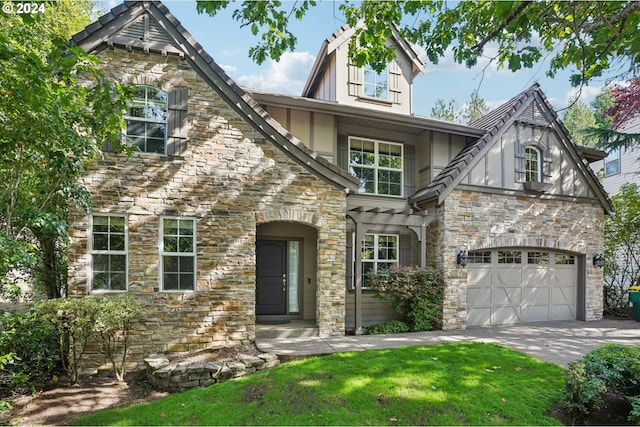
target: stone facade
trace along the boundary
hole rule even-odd
[[[564,251],[589,259],[594,252],[601,252],[604,245],[603,229],[604,225],[603,207],[594,202],[553,199],[543,199],[536,197],[501,195],[462,190],[454,190],[440,207],[436,208],[437,216],[429,231],[430,241],[438,243],[430,252],[429,260],[433,262],[443,271],[446,287],[443,309],[443,329],[466,328],[466,298],[467,270],[457,265],[455,259],[457,249],[471,250],[514,247],[535,248]],[[586,261],[585,306],[585,320],[597,320],[602,317],[603,307],[603,270]]]
[[[317,276],[317,322],[321,335],[344,334],[345,226],[346,196],[343,191],[308,172],[254,130],[183,60],[177,57],[116,48],[103,50],[99,55],[104,73],[118,81],[148,84],[168,92],[177,88],[188,88],[188,129],[187,150],[183,156],[166,156],[135,152],[130,158],[122,154],[108,153],[82,176],[81,182],[92,196],[94,213],[114,213],[126,215],[128,220],[128,293],[147,302],[150,314],[134,332],[130,361],[141,364],[144,357],[152,353],[177,352],[247,343],[255,339],[255,274],[256,227],[262,223],[275,221],[303,223],[318,229]],[[162,215],[196,219],[197,281],[195,292],[163,292],[159,284],[159,226]],[[89,215],[76,210],[70,214],[71,244],[69,250],[69,297],[98,296],[105,294],[87,289]],[[104,363],[102,356],[94,355],[89,363],[94,366]]]

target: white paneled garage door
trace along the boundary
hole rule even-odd
[[[577,285],[577,261],[576,256],[539,250],[535,251],[527,249],[509,249],[501,250],[475,251],[469,252],[467,302],[467,326],[482,325],[507,324],[543,321],[576,319]]]

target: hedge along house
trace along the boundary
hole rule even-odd
[[[603,215],[612,208],[605,194],[539,88],[535,85],[470,127],[412,115],[412,84],[424,65],[413,49],[395,33],[389,40],[396,48],[397,57],[382,74],[351,65],[347,58],[347,43],[354,30],[342,28],[324,42],[301,97],[240,89],[160,2],[125,2],[73,37],[74,44],[99,57],[104,72],[116,80],[136,84],[136,93],[126,117],[125,137],[140,150],[129,157],[109,151],[80,178],[94,199],[91,213],[73,211],[70,218],[69,296],[78,297],[127,292],[145,301],[151,312],[136,332],[133,360],[155,352],[178,352],[254,341],[256,321],[304,319],[316,324],[319,336],[338,335],[396,316],[387,305],[375,299],[366,286],[367,271],[398,265],[433,265],[443,270],[446,286],[442,327],[450,329],[476,325],[559,319],[597,320],[602,315],[602,270],[592,265],[591,256],[603,247]],[[468,254],[468,266],[456,263],[460,250]]]

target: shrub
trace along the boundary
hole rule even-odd
[[[119,381],[123,381],[126,370],[126,362],[129,346],[129,340],[132,324],[140,319],[145,313],[143,304],[128,295],[116,296],[105,297],[101,299],[96,317],[95,330],[112,365],[116,377]],[[120,356],[118,361],[118,353],[120,350]]]
[[[94,333],[95,322],[98,310],[98,301],[93,298],[59,298],[42,301],[36,305],[36,313],[39,318],[51,324],[57,331],[62,364],[64,368],[69,374],[72,382],[76,382],[78,378],[79,364],[89,339]]]
[[[410,328],[406,323],[398,320],[391,320],[383,323],[379,323],[367,326],[363,329],[365,334],[387,334],[409,332]]]
[[[368,286],[379,292],[377,296],[381,299],[389,302],[396,312],[405,315],[412,330],[416,331],[433,330],[441,327],[444,284],[441,274],[437,270],[418,267],[406,267],[402,266],[380,271],[371,274],[368,279]]]
[[[621,394],[629,398],[640,394],[640,346],[627,346],[610,343],[603,345],[588,353],[582,358],[569,364],[566,373],[565,395],[569,407],[577,413],[587,415],[603,403],[603,395],[608,392],[613,392]],[[631,416],[637,412],[638,406],[634,406]],[[629,399],[633,406],[637,400]]]
[[[29,387],[32,391],[43,386],[45,382],[53,377],[54,373],[60,369],[60,352],[57,344],[58,336],[55,329],[49,324],[37,318],[33,312],[27,313],[6,313],[1,317],[2,329],[0,333],[0,354],[5,357],[11,353],[12,358],[3,360],[4,369],[9,375],[12,388]]]

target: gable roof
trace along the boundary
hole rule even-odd
[[[97,20],[72,37],[72,44],[80,47],[90,54],[95,54],[108,47],[120,47],[128,49],[137,49],[167,55],[177,55],[186,60],[207,84],[215,91],[245,120],[295,162],[313,174],[333,185],[348,192],[357,192],[359,181],[342,169],[328,161],[306,146],[275,120],[254,100],[246,93],[216,64],[214,60],[160,1],[127,1],[112,9]]]
[[[470,126],[482,129],[486,132],[483,136],[466,146],[426,187],[416,192],[409,200],[411,204],[434,200],[440,205],[446,198],[473,168],[514,121],[525,116],[529,122],[542,125],[559,133],[561,142],[564,146],[564,151],[568,153],[586,180],[591,189],[599,200],[606,212],[611,212],[613,208],[610,200],[582,153],[572,141],[566,128],[560,120],[537,83],[474,122]],[[535,101],[542,108],[538,110],[529,110]]]
[[[345,24],[324,40],[322,44],[304,88],[302,92],[302,97],[311,97],[315,86],[319,83],[326,68],[330,61],[331,54],[341,45],[349,40],[355,34],[356,29]],[[424,68],[425,64],[418,53],[411,44],[401,37],[396,26],[391,26],[392,34],[391,39],[401,50],[411,62],[414,74],[421,72]],[[364,25],[361,22],[360,26]]]

